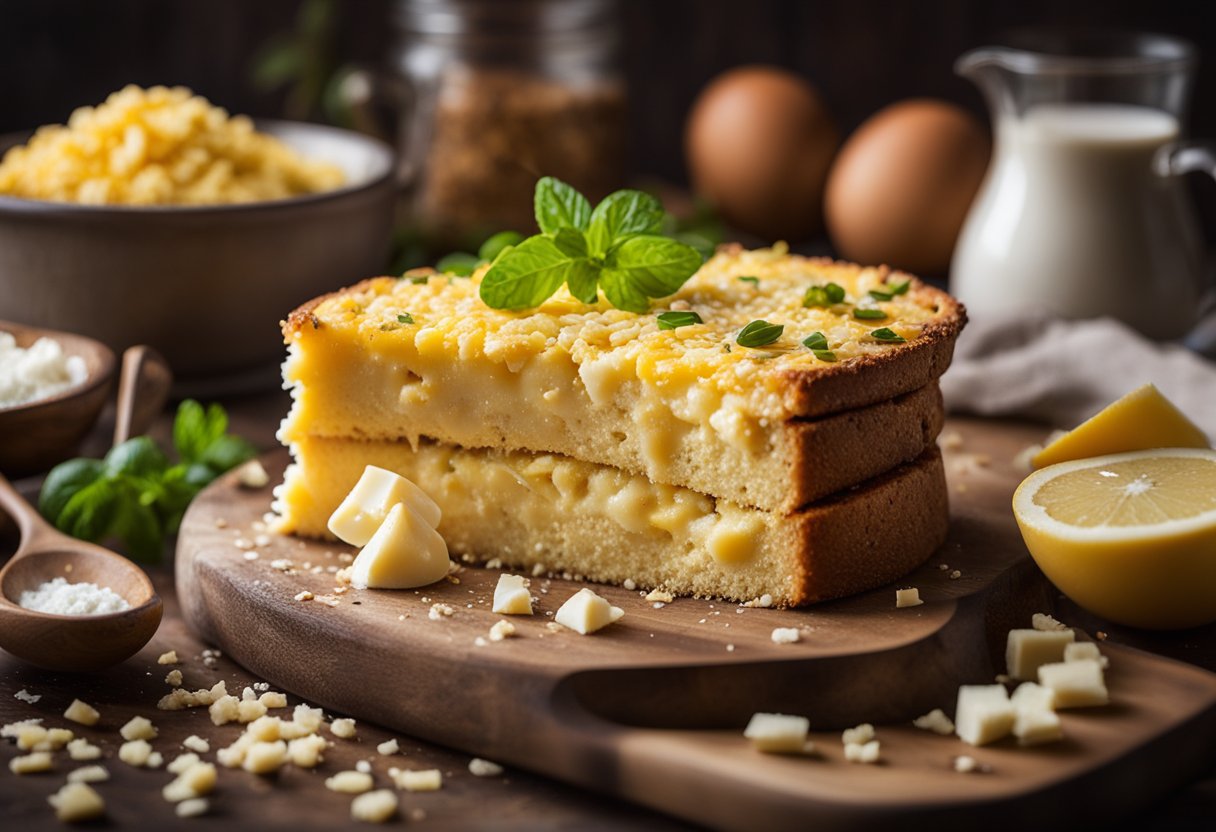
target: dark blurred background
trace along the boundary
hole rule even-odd
[[[682,123],[697,91],[718,72],[735,65],[756,62],[779,64],[801,73],[818,86],[846,132],[887,103],[911,96],[934,96],[953,101],[987,117],[982,102],[970,83],[953,75],[951,62],[965,50],[991,41],[1008,29],[1031,25],[1100,26],[1172,33],[1189,38],[1200,47],[1201,61],[1192,107],[1191,135],[1216,137],[1216,50],[1216,3],[1197,0],[1118,2],[1102,0],[919,0],[915,2],[852,0],[620,0],[624,24],[623,64],[629,86],[629,172],[686,183],[681,143]],[[284,114],[293,84],[275,85],[274,36],[299,28],[302,0],[0,0],[0,133],[64,120],[75,106],[96,103],[124,84],[185,84],[231,111],[270,116]],[[381,63],[392,40],[390,0],[335,0],[335,15],[320,46],[322,67]]]

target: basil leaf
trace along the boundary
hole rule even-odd
[[[580,301],[587,304],[597,304],[599,299],[598,290],[598,281],[600,277],[600,267],[585,257],[572,262],[566,276],[566,283],[571,294]]]
[[[661,313],[657,316],[658,326],[659,330],[670,330],[692,325],[704,323],[702,319],[696,312],[690,311],[669,311]]]
[[[690,247],[668,238],[647,235],[631,237],[613,245],[605,260],[605,267],[622,273],[634,286],[637,292],[648,298],[666,297],[678,291],[701,265],[700,255]]]
[[[53,468],[44,480],[39,497],[39,510],[45,519],[57,525],[58,518],[71,497],[82,489],[105,476],[105,464],[99,460],[79,458],[61,463]]]
[[[824,285],[814,285],[808,288],[804,296],[803,307],[825,307],[840,303],[845,299],[845,293],[844,288],[832,281]]]
[[[551,237],[539,235],[528,238],[510,250],[502,253],[484,276],[479,289],[480,298],[489,306],[496,309],[515,310],[535,308],[552,296],[565,281],[572,259],[560,251]]]
[[[899,335],[889,328],[884,327],[871,332],[870,336],[879,341],[890,343],[906,343],[906,339]]]
[[[159,476],[168,466],[168,459],[152,439],[147,436],[138,436],[130,439],[111,449],[104,458],[107,474],[127,474],[139,477]]]
[[[754,320],[748,324],[741,330],[736,338],[736,343],[745,347],[756,347],[768,345],[778,340],[784,329],[783,325],[772,324],[762,320]]]
[[[103,478],[94,481],[71,496],[55,520],[55,524],[58,529],[78,539],[97,542],[104,538],[108,533],[118,512],[120,495],[113,481]]]
[[[853,311],[853,318],[860,320],[876,320],[888,317],[884,310],[873,308],[855,308]]]
[[[165,539],[160,520],[152,507],[136,500],[126,500],[120,502],[110,531],[122,541],[127,552],[136,559],[148,561],[157,559],[163,550]]]
[[[571,259],[586,258],[588,254],[588,245],[586,239],[581,231],[571,228],[561,228],[553,236],[555,246],[564,254]]]
[[[461,277],[469,277],[482,262],[478,257],[466,252],[455,252],[447,255],[439,260],[435,267],[438,272]]]
[[[519,244],[524,239],[522,235],[514,231],[502,231],[493,235],[483,242],[477,253],[478,258],[487,262],[491,262],[505,249]]]
[[[571,186],[553,177],[543,177],[537,182],[534,199],[534,207],[536,222],[541,231],[547,234],[555,233],[562,228],[572,228],[580,230],[587,230],[592,208],[586,198]]]
[[[402,313],[397,315],[397,322],[406,325],[410,325],[416,323],[411,313]]]
[[[182,402],[177,412],[173,429],[173,442],[180,458],[188,462],[198,461],[209,444],[223,436],[227,429],[227,417],[222,407],[214,403],[206,410],[196,401],[188,399]]]
[[[818,350],[826,350],[830,348],[827,340],[823,333],[817,331],[806,337],[802,342],[804,346],[813,351]]]
[[[591,215],[587,232],[588,245],[592,255],[603,256],[614,243],[632,235],[657,235],[661,231],[666,215],[659,201],[649,194],[635,190],[619,190],[609,195],[597,205]]]
[[[226,435],[219,438],[208,447],[199,461],[217,473],[223,473],[253,458],[256,454],[254,447],[247,441],[242,438],[231,435]]]

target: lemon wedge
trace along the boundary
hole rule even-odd
[[[1014,514],[1031,555],[1052,582],[1079,605],[1110,620],[1143,628],[1171,629],[1195,626],[1216,620],[1216,451],[1209,449],[1173,448],[1135,451],[1061,463],[1037,471],[1024,480],[1013,496]]]
[[[1062,462],[1102,455],[1154,448],[1209,448],[1210,444],[1205,434],[1151,384],[1146,384],[1120,398],[1072,430],[1053,441],[1031,459],[1035,469]]]

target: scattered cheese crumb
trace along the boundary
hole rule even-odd
[[[800,634],[797,628],[776,628],[772,630],[771,639],[775,644],[788,644],[795,643],[800,641]]]
[[[280,739],[273,742],[253,742],[245,752],[242,768],[247,771],[259,775],[272,773],[280,768],[287,759],[287,744]]]
[[[305,590],[295,595],[293,599],[299,602],[314,600],[314,595],[311,591]]]
[[[1077,642],[1066,645],[1064,652],[1064,661],[1069,662],[1089,659],[1097,661],[1103,669],[1109,667],[1109,659],[1101,653],[1096,643],[1092,642]]]
[[[399,745],[398,740],[394,738],[381,743],[377,745],[377,752],[384,756],[390,756],[398,753],[399,749]]]
[[[157,662],[161,665],[172,665],[180,663],[175,650],[171,650],[159,655]]]
[[[850,762],[866,764],[873,764],[878,762],[880,758],[880,743],[877,739],[862,743],[849,743],[845,745],[845,759]]]
[[[351,794],[359,794],[367,792],[373,788],[373,778],[369,773],[352,770],[338,772],[324,781],[325,787],[332,791]]]
[[[372,771],[371,763],[367,760],[360,760],[356,762],[355,769],[358,772],[370,774]]]
[[[509,637],[515,636],[517,632],[515,625],[507,620],[500,620],[491,627],[489,633],[489,640],[492,642],[500,642]]]
[[[479,758],[473,758],[468,765],[469,772],[475,776],[480,777],[493,777],[501,775],[504,770],[502,766],[487,760]]]
[[[154,725],[146,718],[141,716],[136,716],[131,719],[120,729],[120,733],[124,740],[150,740],[155,739],[158,735],[158,731]]]
[[[172,669],[166,676],[164,680],[166,684],[176,687],[180,687],[183,682],[183,675],[181,669]]]
[[[323,761],[323,753],[329,746],[329,742],[319,735],[315,734],[309,734],[302,737],[291,739],[288,744],[288,753],[292,763],[301,768],[313,768]]]
[[[281,692],[267,691],[261,694],[258,700],[266,709],[279,709],[288,707],[288,702],[286,694]]]
[[[10,770],[15,774],[22,775],[48,771],[53,769],[51,754],[46,751],[38,751],[25,755],[12,758],[9,763]]]
[[[69,773],[67,778],[68,782],[82,782],[86,783],[107,781],[111,777],[108,771],[103,765],[91,765],[77,768]]]
[[[962,571],[955,569],[949,573],[948,578],[951,580],[956,580],[962,577]]]
[[[166,801],[175,803],[190,799],[202,797],[213,792],[217,778],[215,764],[199,762],[187,768],[162,789],[162,796]]]
[[[806,741],[809,728],[809,720],[805,717],[771,713],[763,713],[757,712],[751,717],[744,731],[744,737],[750,740],[756,750],[768,753],[804,753],[814,747]]]
[[[217,726],[223,725],[238,719],[240,702],[234,695],[224,695],[214,701],[209,707],[209,713],[212,723]]]
[[[869,723],[863,723],[853,728],[845,730],[842,734],[842,742],[845,746],[852,744],[864,744],[874,739],[875,735],[875,730],[873,725]]]
[[[1042,613],[1036,613],[1032,615],[1032,629],[1040,631],[1063,631],[1071,629],[1050,615]]]
[[[918,606],[924,603],[920,597],[918,588],[899,589],[896,590],[896,607],[901,608]]]
[[[954,733],[955,725],[939,707],[926,714],[913,720],[913,725],[918,728],[931,731],[943,735],[949,735]]]
[[[35,704],[42,698],[41,695],[32,694],[27,690],[23,688],[14,694],[14,698],[29,704]]]
[[[105,814],[105,803],[99,794],[84,782],[73,782],[65,785],[57,792],[46,799],[55,810],[57,819],[61,821],[70,823],[97,819]]]
[[[208,741],[196,735],[190,735],[182,742],[182,746],[190,750],[199,753],[207,753],[210,749],[210,745]]]
[[[773,603],[773,599],[771,595],[766,593],[759,597],[743,603],[742,606],[752,608],[767,608],[771,607]]]
[[[953,767],[956,772],[963,773],[971,773],[981,770],[979,765],[973,757],[965,755],[961,755],[954,758]]]
[[[75,761],[85,761],[97,759],[101,757],[101,749],[84,738],[77,738],[67,743],[67,749],[70,758]]]
[[[352,739],[356,737],[356,720],[349,718],[334,719],[330,726],[330,729],[334,736],[345,739]]]
[[[266,715],[267,711],[267,706],[257,699],[251,700],[242,700],[237,703],[237,720],[242,723],[250,723]]]
[[[439,790],[442,786],[442,774],[439,769],[417,770],[401,770],[394,768],[388,771],[396,786],[401,789],[412,792]]]
[[[656,602],[665,604],[673,602],[674,598],[673,594],[656,588],[652,590],[645,596],[645,600],[652,602]]]
[[[166,766],[166,770],[173,774],[180,774],[201,761],[198,755],[194,753],[185,753],[178,756]]]
[[[441,603],[436,603],[431,606],[428,616],[430,620],[437,621],[445,617],[450,617],[454,614],[454,610],[451,606]]]
[[[177,689],[161,698],[157,705],[157,709],[171,711],[197,707],[211,706],[216,701],[227,695],[225,682],[221,680],[209,689],[202,689],[192,692],[182,689]]]
[[[64,713],[65,718],[74,722],[87,726],[92,726],[96,725],[100,718],[99,712],[93,707],[78,699],[74,699]]]
[[[361,794],[353,800],[351,806],[351,819],[369,823],[385,823],[394,816],[398,809],[398,799],[394,793],[386,788]]]
[[[207,813],[210,807],[208,799],[202,798],[191,798],[183,801],[177,804],[175,811],[176,816],[180,818],[192,818],[201,816]]]
[[[120,760],[134,767],[143,767],[148,765],[153,752],[149,743],[141,738],[124,743],[120,748],[118,756]]]
[[[269,474],[258,460],[254,459],[247,462],[239,468],[236,475],[238,483],[242,487],[252,489],[260,489],[269,484]]]

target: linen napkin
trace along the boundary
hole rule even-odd
[[[1216,364],[1182,345],[1154,343],[1118,321],[1104,318],[1078,321],[1064,320],[1045,315],[1002,315],[970,321],[957,342],[953,363],[940,382],[948,410],[954,412],[1027,418],[1067,430],[1132,390],[1150,381],[1211,438],[1216,438]]]

